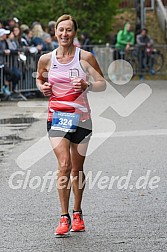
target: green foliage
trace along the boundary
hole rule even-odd
[[[111,24],[112,18],[115,13],[119,0],[57,0],[35,0],[7,0],[1,3],[0,9],[0,13],[1,19],[6,19],[12,16],[18,17],[21,21],[23,23],[30,25],[35,21],[39,21],[46,26],[50,20],[55,20],[61,15],[65,13],[73,15],[76,19],[78,23],[79,27],[79,32],[84,31],[88,32],[91,36],[94,43],[96,43],[100,41],[104,43],[107,32],[111,30]]]

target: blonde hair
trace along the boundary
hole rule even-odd
[[[42,36],[44,32],[42,28],[41,24],[35,24],[32,29],[33,37],[42,37]]]
[[[78,27],[76,20],[70,15],[66,14],[65,14],[61,16],[57,19],[55,27],[56,27],[56,30],[58,25],[58,24],[63,21],[70,20],[73,22],[74,26],[74,30],[77,31]]]

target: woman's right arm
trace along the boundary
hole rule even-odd
[[[51,94],[51,84],[47,82],[48,70],[49,70],[50,60],[51,54],[49,53],[41,56],[38,62],[37,70],[36,83],[37,88],[45,95],[43,96],[50,96]]]

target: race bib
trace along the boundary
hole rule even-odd
[[[64,112],[54,111],[53,113],[51,129],[54,130],[59,130],[67,132],[75,132],[79,123],[79,121],[80,115],[75,113],[68,113]]]

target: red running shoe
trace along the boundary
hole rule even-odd
[[[74,212],[73,214],[72,227],[71,231],[74,232],[78,232],[85,231],[85,227],[82,213],[78,212]]]
[[[58,227],[56,229],[54,234],[59,237],[68,236],[70,233],[69,232],[71,228],[71,219],[70,219],[66,216],[61,216],[61,217]]]

